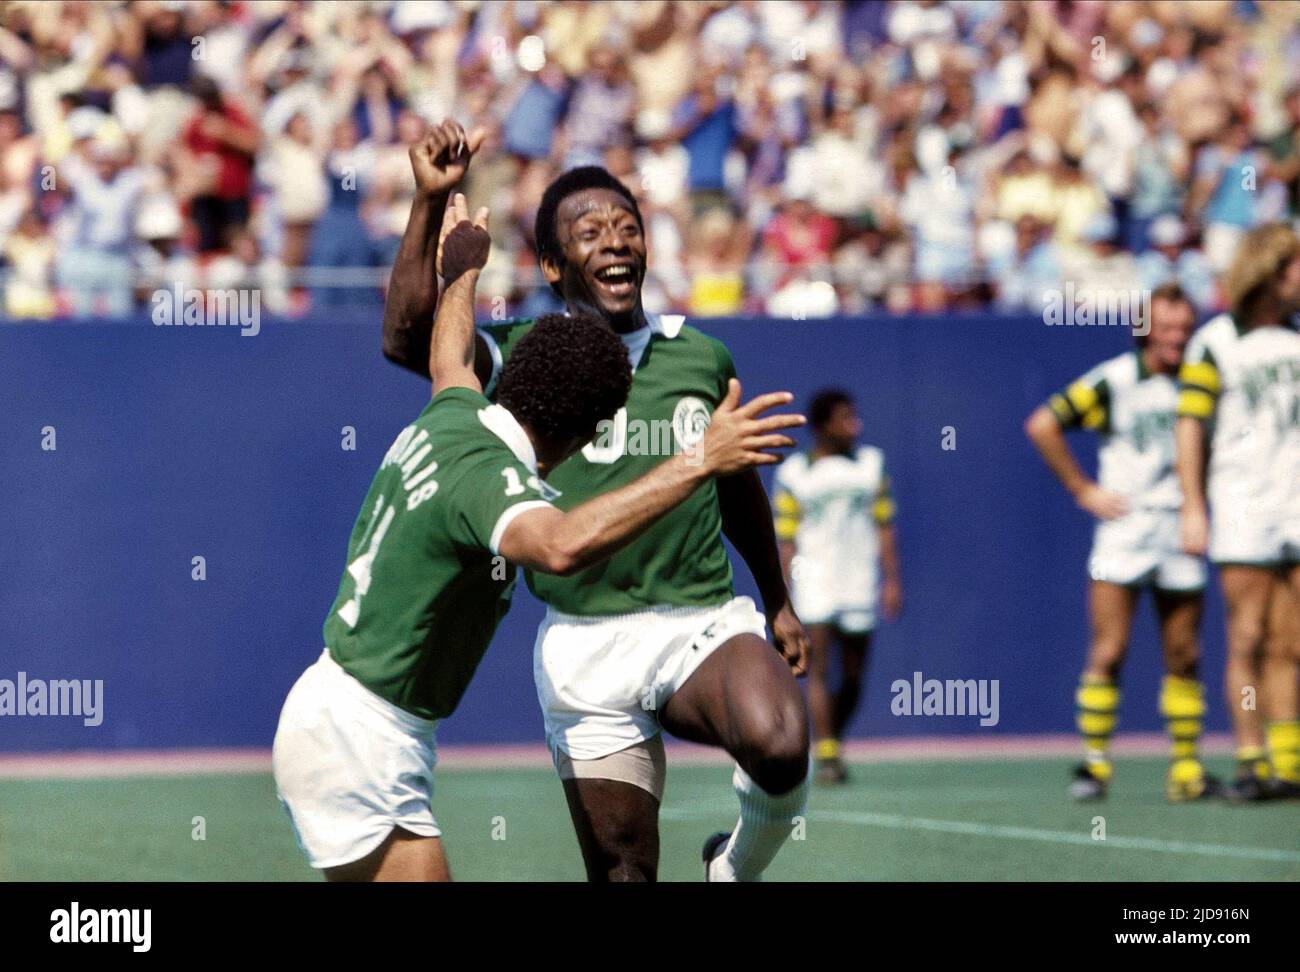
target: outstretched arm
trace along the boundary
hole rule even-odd
[[[391,361],[419,374],[428,375],[430,341],[434,310],[439,295],[436,260],[448,199],[465,174],[472,156],[482,143],[485,134],[479,129],[467,135],[458,123],[447,119],[408,150],[417,190],[393,267],[385,302],[382,346],[384,355]]]
[[[794,441],[779,431],[804,424],[803,416],[784,414],[760,417],[766,410],[790,402],[793,396],[785,392],[766,394],[740,407],[740,384],[733,379],[697,450],[676,455],[631,484],[592,499],[565,513],[555,509],[537,509],[523,514],[510,524],[501,539],[500,552],[509,560],[530,569],[566,575],[600,562],[628,543],[712,476],[728,475],[778,461],[779,457],[768,450],[792,447]]]
[[[456,193],[448,210],[448,222],[452,225],[442,243],[442,263],[446,287],[437,306],[429,348],[428,366],[434,396],[448,387],[466,387],[481,393],[482,386],[474,371],[475,346],[474,305],[476,283],[490,253],[490,238],[487,230],[488,210],[481,207],[473,222],[469,222],[467,201],[462,193]]]

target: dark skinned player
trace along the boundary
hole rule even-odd
[[[558,579],[530,573],[530,589],[549,606],[535,646],[535,676],[551,745],[590,880],[654,880],[659,858],[658,818],[665,764],[660,728],[684,740],[721,747],[734,758],[740,817],[730,833],[713,834],[703,845],[706,879],[757,880],[785,841],[805,805],[808,771],[808,717],[795,677],[804,673],[808,639],[789,601],[764,487],[752,470],[709,483],[604,565]],[[536,235],[540,270],[572,314],[591,314],[621,336],[635,371],[627,408],[578,454],[555,470],[551,478],[561,510],[636,478],[675,452],[694,450],[736,371],[724,345],[683,324],[680,317],[647,315],[641,303],[647,248],[640,213],[631,193],[603,169],[587,167],[566,172],[547,189],[537,215]],[[444,209],[483,138],[448,120],[410,150],[417,194],[393,270],[384,317],[384,354],[396,363],[424,375],[438,287],[436,272]],[[481,329],[475,358],[486,391],[532,321],[512,320]],[[724,534],[743,557],[759,588],[764,610],[734,593]]]

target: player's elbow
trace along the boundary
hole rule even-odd
[[[566,577],[575,574],[586,565],[580,553],[568,547],[562,543],[548,544],[543,563],[540,569],[545,573]]]
[[[1032,442],[1037,443],[1041,441],[1045,435],[1049,435],[1055,420],[1049,411],[1044,408],[1040,407],[1028,416],[1023,425],[1024,434]]]
[[[405,365],[407,360],[408,342],[401,336],[396,328],[386,319],[384,323],[381,346],[384,357],[395,364]]]

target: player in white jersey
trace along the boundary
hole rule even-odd
[[[860,697],[866,658],[877,619],[878,599],[888,620],[898,617],[902,596],[895,531],[892,522],[895,508],[880,448],[855,444],[863,428],[850,395],[835,388],[816,393],[808,409],[816,440],[809,451],[792,455],[778,468],[773,503],[776,529],[796,611],[808,629],[811,647],[808,687],[810,717],[815,735],[816,780],[823,783],[842,783],[847,777],[840,755],[840,741]],[[833,691],[828,677],[830,656],[837,639],[841,650],[841,682]]]
[[[1226,689],[1237,745],[1238,773],[1227,795],[1240,801],[1300,793],[1300,722],[1297,718],[1297,667],[1300,663],[1300,646],[1288,643],[1287,632],[1295,629],[1294,595],[1300,595],[1300,338],[1291,319],[1300,308],[1300,237],[1281,224],[1259,227],[1246,235],[1222,284],[1230,311],[1206,323],[1193,337],[1182,372],[1177,431],[1179,477],[1185,497],[1181,525],[1184,550],[1207,553],[1218,566],[1228,613]],[[1266,743],[1260,710],[1269,721]]]
[[[1026,423],[1026,432],[1053,472],[1083,509],[1098,519],[1088,565],[1091,642],[1076,693],[1077,727],[1084,740],[1085,760],[1076,770],[1070,792],[1077,800],[1104,798],[1114,772],[1108,749],[1119,717],[1119,679],[1141,590],[1150,588],[1161,628],[1165,668],[1159,703],[1173,743],[1165,793],[1172,802],[1195,799],[1217,792],[1218,784],[1206,774],[1197,753],[1205,706],[1203,688],[1196,675],[1199,656],[1198,632],[1206,573],[1201,558],[1181,551],[1179,532],[1180,492],[1174,466],[1174,425],[1178,392],[1176,376],[1195,323],[1193,306],[1175,284],[1158,289],[1151,299],[1150,332],[1137,338],[1138,348],[1101,363],[1038,408]],[[1080,426],[1100,434],[1098,481],[1089,480],[1072,455],[1063,432]]]

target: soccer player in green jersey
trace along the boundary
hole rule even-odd
[[[489,251],[485,209],[472,224],[461,195],[452,230],[443,243],[442,268],[449,283],[439,305],[429,350],[432,401],[389,448],[367,495],[349,541],[348,564],[324,629],[325,653],[298,680],[284,703],[272,753],[276,784],[308,859],[332,880],[446,880],[450,873],[430,804],[436,723],[453,712],[510,602],[517,564],[537,574],[574,575],[606,559],[713,478],[778,460],[766,450],[794,445],[780,430],[803,423],[799,415],[758,415],[792,399],[788,393],[766,394],[741,407],[735,381],[696,448],[617,489],[590,496],[565,512],[556,507],[560,495],[543,480],[623,406],[632,380],[623,343],[603,324],[583,317],[543,317],[518,346],[501,377],[495,406],[484,397],[473,367],[473,290]]]
[[[659,853],[658,814],[665,779],[661,728],[680,738],[724,748],[737,762],[733,780],[741,815],[730,833],[713,834],[703,845],[706,879],[756,881],[792,832],[792,821],[804,811],[808,772],[808,716],[795,676],[804,670],[808,640],[789,601],[765,491],[753,469],[706,484],[607,562],[562,577],[530,573],[530,589],[549,606],[535,645],[534,670],[547,736],[591,880],[650,880],[656,877]],[[585,447],[548,477],[563,494],[555,503],[562,510],[635,480],[700,440],[736,372],[726,347],[673,317],[647,314],[640,303],[647,251],[639,208],[629,190],[602,168],[568,170],[547,189],[536,214],[536,247],[541,270],[572,316],[594,315],[622,340],[634,371],[628,403]],[[419,374],[426,370],[429,313],[438,297],[435,271],[444,207],[482,140],[449,120],[410,152],[418,191],[391,277],[384,321],[384,354]],[[524,347],[534,322],[516,319],[484,328],[476,346],[477,373],[490,393],[496,376]],[[764,610],[734,592],[724,535],[744,558],[759,587]]]

